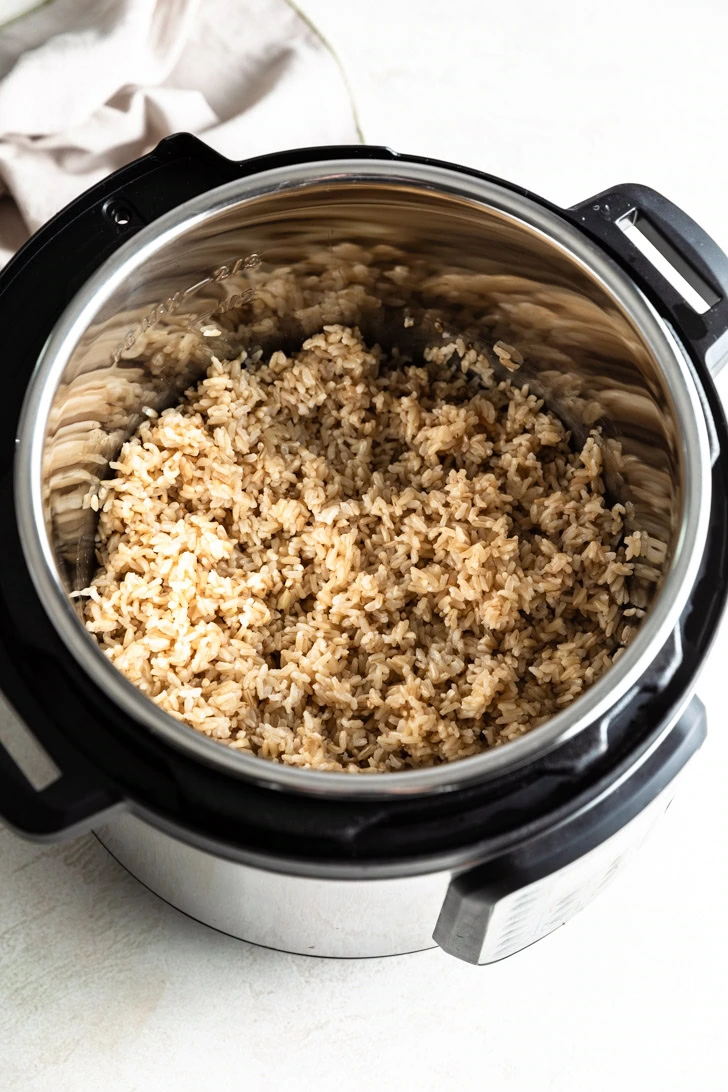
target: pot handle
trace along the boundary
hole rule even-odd
[[[662,743],[630,776],[597,792],[596,798],[554,821],[548,831],[508,856],[470,869],[452,876],[433,935],[434,941],[445,951],[461,960],[478,965],[496,962],[532,944],[565,923],[599,894],[630,859],[673,798],[675,778],[706,737],[705,708],[695,697]]]
[[[595,239],[623,265],[627,265],[634,278],[654,303],[671,321],[679,334],[695,351],[715,377],[728,358],[728,257],[712,238],[687,214],[659,193],[640,184],[625,184],[598,194],[566,211],[574,223]]]
[[[4,741],[0,737],[0,814],[5,822],[18,832],[34,839],[52,839],[62,834],[79,833],[89,828],[95,821],[121,805],[121,799],[110,790],[101,786],[97,776],[86,770],[79,757],[73,758],[74,768],[67,766],[63,773],[57,772],[54,778],[42,788],[36,789],[30,779],[11,755]],[[26,732],[38,747],[38,740],[18,723],[18,732]],[[64,764],[68,761],[69,755],[64,753]],[[55,763],[46,761],[46,765],[57,767]],[[10,736],[16,726],[10,725]]]

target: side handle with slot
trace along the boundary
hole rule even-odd
[[[728,257],[711,237],[688,215],[656,191],[638,184],[625,184],[603,192],[566,211],[570,219],[628,268],[636,281],[652,301],[672,323],[678,333],[716,375],[728,358]]]

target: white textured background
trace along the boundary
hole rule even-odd
[[[688,772],[679,796],[629,872],[576,920],[528,951],[493,967],[471,968],[436,952],[353,964],[280,955],[220,936],[176,913],[132,881],[91,838],[53,849],[37,848],[0,831],[0,1092],[180,1092],[285,1089],[474,1089],[570,1092],[645,1091],[715,1092],[728,1088],[728,857],[728,749],[724,685],[728,632],[725,626],[700,682],[712,726],[709,741]],[[367,141],[468,163],[532,187],[553,200],[567,204],[620,181],[640,181],[660,189],[690,212],[728,248],[725,137],[728,6],[720,0],[609,3],[470,0],[302,0],[300,5],[326,34],[346,67]],[[728,371],[720,385],[728,398]]]

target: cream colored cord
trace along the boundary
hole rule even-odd
[[[363,133],[359,116],[351,87],[341,59],[327,38],[305,12],[301,10],[295,0],[285,0],[288,5],[317,37],[336,62],[342,77],[350,103],[358,138],[360,143],[366,143]]]

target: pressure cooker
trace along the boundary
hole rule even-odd
[[[16,718],[0,752],[0,815],[15,831],[35,839],[55,839],[93,830],[110,852],[145,885],[186,914],[235,937],[295,953],[347,957],[403,953],[435,946],[476,965],[499,960],[536,941],[570,918],[620,871],[672,796],[677,776],[705,738],[705,714],[694,687],[723,610],[728,586],[728,432],[712,379],[728,353],[728,259],[692,219],[650,188],[622,184],[566,210],[508,182],[462,167],[370,146],[312,148],[233,163],[191,136],[180,133],[86,192],[35,234],[0,276],[0,323],[5,333],[0,421],[1,552],[0,579],[0,686]],[[331,295],[325,320],[358,324],[368,338],[417,352],[437,328],[476,342],[487,337],[479,285],[515,277],[533,293],[532,319],[548,352],[527,359],[520,377],[579,435],[597,425],[622,454],[607,478],[608,489],[667,550],[665,570],[634,640],[608,671],[569,707],[516,740],[450,764],[367,776],[293,768],[222,746],[165,713],[120,675],[82,625],[75,594],[93,574],[96,512],[87,500],[147,408],[171,405],[206,366],[204,331],[234,309],[249,344],[265,350],[298,343],[311,332],[312,313],[263,289],[265,272],[292,283],[310,276],[323,253],[333,274],[363,262],[376,266],[389,290],[338,306]],[[185,363],[134,352],[145,332],[174,322],[198,348]],[[28,733],[53,763],[54,774],[39,786],[18,759],[13,741]],[[397,268],[420,271],[400,290]],[[590,336],[590,316],[599,315],[599,336]],[[558,289],[558,309],[542,302]]]

